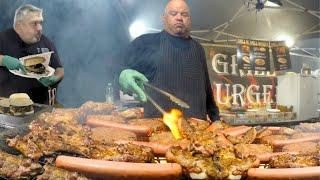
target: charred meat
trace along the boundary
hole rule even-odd
[[[255,128],[251,128],[250,130],[245,133],[241,138],[241,136],[239,137],[228,135],[227,134],[227,139],[233,144],[248,144],[252,143],[255,139],[257,134],[257,132]]]
[[[285,154],[281,155],[272,157],[269,163],[269,165],[273,168],[298,168],[314,166],[319,166],[319,158],[315,156],[309,155],[300,155],[288,154]]]
[[[70,172],[66,170],[58,168],[53,166],[47,165],[44,166],[45,171],[39,176],[37,176],[37,180],[54,180],[58,179],[71,180],[87,180],[88,178],[79,174],[79,173],[74,172]]]
[[[44,171],[43,170],[42,166],[38,163],[33,163],[30,159],[22,158],[18,156],[11,155],[7,153],[0,151],[0,176],[4,178],[13,179],[31,179],[37,175],[42,173]]]
[[[272,153],[273,151],[272,147],[267,145],[261,144],[238,144],[234,146],[236,156],[240,158],[245,158],[250,156],[251,155],[258,155],[268,153]]]
[[[143,163],[150,162],[154,159],[154,155],[152,149],[148,147],[142,146],[137,145],[129,143],[127,144],[100,144],[102,143],[95,145],[94,144],[92,148],[90,157],[94,159],[100,159],[112,161],[131,162]]]
[[[311,155],[317,155],[320,149],[319,148],[317,143],[311,142],[304,142],[300,143],[290,144],[283,146],[282,151],[285,152],[296,152],[300,154]]]

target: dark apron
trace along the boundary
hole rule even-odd
[[[184,109],[169,100],[169,98],[147,88],[145,89],[148,93],[165,111],[169,112],[170,109],[175,108],[182,110],[185,117],[194,117],[204,119],[206,118],[206,102],[205,79],[205,75],[203,70],[203,66],[200,61],[200,52],[197,51],[196,44],[191,40],[186,41],[185,43],[189,43],[189,46],[181,48],[176,47],[174,43],[165,33],[161,33],[160,42],[160,57],[153,57],[158,59],[156,62],[156,72],[154,78],[150,82],[151,84],[172,94],[188,103],[190,105],[190,109]],[[162,117],[161,113],[149,103],[145,103],[145,117]]]

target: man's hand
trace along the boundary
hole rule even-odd
[[[21,69],[22,73],[26,74],[27,73],[25,68],[18,59],[10,56],[3,56],[2,63],[2,65],[6,67],[7,69],[12,70],[17,70]]]
[[[47,87],[55,84],[59,81],[59,78],[58,77],[53,75],[54,76],[44,77],[40,78],[39,81],[40,83],[41,81],[41,84]]]
[[[143,102],[146,102],[147,100],[146,96],[143,90],[142,91],[143,86],[143,82],[148,82],[148,80],[144,75],[139,72],[135,70],[130,69],[126,69],[121,72],[119,78],[119,83],[122,90],[123,91],[126,93],[128,93],[132,92],[138,95],[138,100],[139,100]]]

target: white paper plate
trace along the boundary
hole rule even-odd
[[[12,73],[18,76],[24,77],[27,78],[34,78],[38,80],[43,77],[48,77],[53,75],[55,71],[55,69],[53,69],[53,68],[49,66],[44,66],[46,67],[46,71],[48,71],[48,73],[46,74],[41,74],[31,73],[23,74],[21,70],[8,70]]]

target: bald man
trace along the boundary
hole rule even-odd
[[[129,46],[127,50],[123,55],[123,67],[119,77],[119,83],[122,90],[126,93],[132,93],[136,94],[139,100],[144,103],[144,114],[146,118],[157,117],[163,116],[149,103],[143,90],[144,88],[141,82],[147,82],[177,96],[185,101],[190,105],[190,109],[184,109],[171,102],[168,98],[158,93],[147,88],[145,90],[155,101],[167,111],[173,108],[181,109],[184,113],[185,117],[193,117],[201,119],[207,119],[207,114],[211,121],[219,120],[219,110],[214,100],[208,73],[205,53],[203,47],[196,41],[190,37],[191,21],[189,8],[185,1],[181,0],[171,0],[166,6],[162,19],[164,26],[164,30],[159,33],[142,35],[134,40]]]

